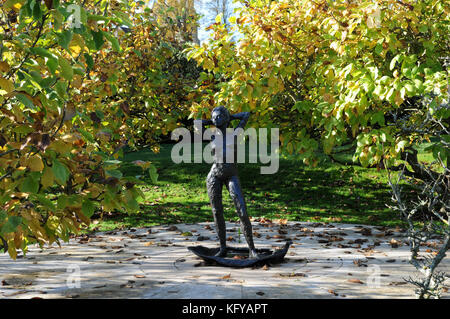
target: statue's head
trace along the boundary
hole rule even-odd
[[[211,119],[213,124],[217,127],[225,125],[228,125],[229,122],[231,117],[229,111],[224,106],[221,106],[214,108],[211,114]]]

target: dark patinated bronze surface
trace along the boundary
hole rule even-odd
[[[232,120],[241,120],[234,130],[238,128],[244,128],[250,116],[250,112],[243,112],[231,115],[225,107],[220,106],[212,110],[211,119],[201,121],[203,126],[213,124],[218,130],[219,135],[223,140],[219,143],[212,143],[212,149],[214,161],[206,180],[207,189],[214,218],[216,228],[219,239],[220,247],[216,249],[209,249],[203,246],[191,247],[188,249],[207,261],[214,261],[221,265],[236,267],[243,267],[252,266],[258,263],[265,263],[269,261],[275,262],[283,259],[289,247],[290,242],[286,243],[285,247],[275,252],[268,250],[259,250],[255,248],[252,231],[252,226],[248,215],[245,201],[240,184],[235,156],[229,161],[227,154],[230,150],[230,144],[234,149],[234,156],[236,153],[236,148],[237,140],[235,135],[227,135],[227,130],[228,126]],[[248,245],[248,249],[232,248],[226,246],[226,229],[223,208],[222,190],[224,185],[227,189],[233,201],[239,217],[242,231]],[[234,252],[240,252],[247,255],[239,259],[229,256]]]
[[[221,248],[209,248],[202,246],[189,247],[188,249],[209,264],[216,264],[231,267],[244,267],[261,266],[267,264],[272,264],[282,262],[292,242],[288,241],[283,248],[275,250],[274,252],[269,249],[255,249],[258,254],[258,258],[248,258],[250,249],[246,248],[226,247],[227,256],[223,257],[216,256],[220,249]]]

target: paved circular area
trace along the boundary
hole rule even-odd
[[[26,256],[20,256],[15,262],[6,255],[0,255],[0,298],[186,298],[190,299],[201,298],[380,298],[414,298],[414,287],[402,279],[418,274],[408,262],[409,250],[405,236],[397,229],[361,225],[291,222],[256,219],[252,221],[257,248],[280,248],[289,237],[293,242],[284,263],[256,268],[238,269],[207,265],[187,250],[187,246],[200,245],[214,247],[218,245],[213,223],[184,224],[98,233],[76,237],[58,247],[54,245],[43,250],[35,246],[31,247]],[[238,230],[239,223],[229,222],[227,226],[228,243],[233,246],[245,246],[245,240]],[[446,257],[439,269],[450,275],[450,260]],[[424,253],[432,253],[436,248],[431,245],[422,249]],[[450,294],[447,290],[442,297],[449,298]],[[450,287],[450,279],[446,278],[446,287]]]

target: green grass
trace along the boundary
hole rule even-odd
[[[375,168],[365,168],[358,166],[345,166],[323,159],[316,168],[309,167],[294,159],[280,159],[280,167],[278,173],[271,175],[260,175],[260,164],[239,164],[240,179],[250,216],[274,219],[287,219],[293,221],[336,222],[393,226],[402,224],[397,214],[386,207],[386,203],[391,203],[386,174],[383,170],[379,171]],[[174,164],[170,157],[172,145],[163,145],[158,155],[147,149],[125,154],[125,161],[129,163],[135,160],[150,160],[158,169],[159,178],[156,184],[141,187],[146,196],[139,214],[116,214],[105,216],[98,224],[91,226],[101,230],[108,230],[126,227],[144,227],[162,224],[204,222],[213,220],[206,189],[205,180],[210,168],[210,164]],[[224,188],[224,200],[225,216],[227,220],[238,220],[232,201]],[[142,174],[139,167],[126,163],[122,168],[125,175],[137,175]]]

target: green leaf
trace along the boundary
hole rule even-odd
[[[40,6],[40,1],[34,4],[33,11],[33,15],[34,19],[39,20],[43,19],[42,18],[42,12]]]
[[[73,76],[73,69],[71,65],[65,58],[61,56],[58,61],[61,68],[61,73],[64,78],[69,81],[72,80]]]
[[[413,94],[414,94],[415,89],[413,85],[408,83],[409,84],[407,84],[404,86],[408,93],[412,95]]]
[[[55,59],[48,59],[46,64],[52,74],[55,75],[56,71],[58,67],[58,61]]]
[[[8,213],[7,215],[6,211],[2,210],[0,210],[0,222],[2,222],[8,217]]]
[[[390,70],[393,70],[397,62],[401,62],[402,55],[400,54],[397,55],[391,60],[390,65]]]
[[[58,81],[55,86],[56,91],[61,98],[64,99],[67,97],[67,92],[66,94],[67,86],[67,82],[63,81]]]
[[[418,30],[422,33],[426,33],[428,31],[428,27],[425,25],[421,25],[423,26],[419,26]]]
[[[78,128],[78,130],[86,140],[92,143],[96,142],[95,141],[95,140],[91,133],[81,128]]]
[[[120,45],[118,39],[110,34],[111,33],[104,32],[103,34],[111,43],[112,47],[116,52],[120,52],[121,50]]]
[[[98,50],[100,50],[104,43],[104,34],[102,31],[98,31],[96,32],[92,30],[91,29],[91,33],[93,37],[95,45],[95,48]]]
[[[70,30],[65,30],[65,31],[58,33],[60,32],[54,33],[57,35],[58,39],[58,44],[65,49],[69,51],[69,45],[71,41],[73,36],[73,32]]]
[[[82,206],[82,213],[88,218],[90,218],[94,213],[96,208],[92,200],[87,199],[83,201]]]
[[[70,172],[66,166],[58,161],[59,160],[55,160],[53,163],[52,168],[53,172],[58,183],[62,184],[60,185],[65,185],[70,175]]]
[[[4,234],[8,233],[15,232],[17,228],[22,222],[22,218],[19,216],[9,216],[7,221],[3,226],[1,230],[1,233]]]
[[[37,193],[39,189],[39,181],[32,175],[34,174],[30,174],[23,180],[22,184],[19,185],[19,189],[21,192],[28,193]]]
[[[118,170],[105,170],[105,175],[117,178],[118,179],[119,179],[123,176],[122,172],[121,172]]]
[[[84,55],[88,69],[89,70],[93,69],[94,65],[94,63],[93,59],[88,53],[84,53]]]
[[[382,44],[378,43],[375,47],[374,52],[379,55],[380,55],[383,50],[383,48]]]
[[[35,48],[30,48],[30,52],[35,55],[40,55],[38,56],[44,57],[50,59],[56,60],[57,57],[48,50],[40,47],[33,47]]]
[[[28,108],[33,109],[33,110],[37,108],[35,106],[33,102],[28,97],[23,94],[17,94],[16,97],[18,100]]]
[[[47,208],[53,211],[56,211],[56,207],[53,202],[49,199],[45,197],[46,196],[41,194],[37,194],[33,196],[43,205]]]

